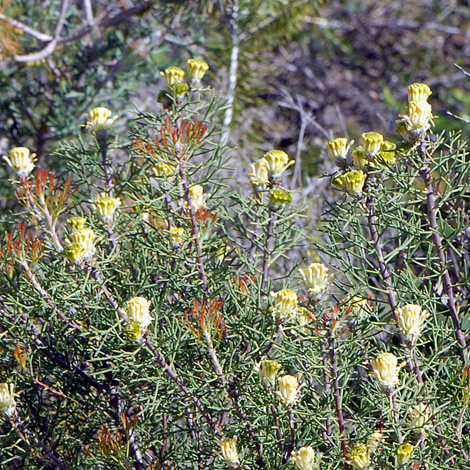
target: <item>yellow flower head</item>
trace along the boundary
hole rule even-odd
[[[398,374],[399,376],[399,370],[397,357],[391,353],[381,353],[375,358],[377,359],[371,361],[373,372],[382,390],[386,393],[390,393],[399,381]]]
[[[170,230],[170,240],[175,247],[179,246],[183,243],[184,239],[183,237],[185,232],[184,233],[184,228],[172,226]]]
[[[105,192],[99,194],[94,204],[97,211],[99,215],[103,220],[108,221],[112,219],[116,210],[121,204],[121,200],[119,198],[115,198],[109,197]]]
[[[409,102],[416,101],[421,101],[426,102],[429,97],[432,93],[431,89],[426,84],[418,83],[414,83],[409,85],[407,89],[408,99]]]
[[[134,297],[128,301],[126,311],[127,316],[131,323],[140,325],[140,329],[141,333],[145,332],[145,331],[150,324],[153,318],[150,314],[150,307],[151,301],[148,300],[142,297]]]
[[[292,452],[290,461],[296,464],[297,470],[315,470],[319,468],[319,459],[316,455],[315,450],[310,446],[306,447],[301,447],[297,452],[295,451]]]
[[[203,187],[200,185],[195,185],[188,189],[190,190],[189,191],[192,205],[194,212],[196,212],[200,209],[204,207],[209,196],[209,194],[204,194],[203,191]]]
[[[396,310],[397,322],[402,335],[403,340],[407,343],[412,346],[416,345],[417,341],[421,335],[422,329],[426,319],[429,317],[429,313],[422,310],[421,306],[413,304],[409,304]]]
[[[260,189],[265,188],[269,181],[268,169],[265,159],[261,159],[251,165],[252,171],[250,174],[252,184],[255,188]]]
[[[180,98],[184,97],[187,92],[188,92],[189,88],[186,84],[181,82],[182,83],[176,83],[172,85],[169,86],[169,91],[175,96],[179,98]]]
[[[374,167],[375,166],[373,162],[374,161],[369,160],[366,156],[364,147],[360,146],[358,146],[353,150],[351,154],[353,161],[355,167],[360,170],[366,170],[370,167]]]
[[[14,147],[10,152],[8,157],[4,155],[3,158],[8,164],[17,174],[18,177],[22,178],[26,178],[33,170],[35,166],[34,162],[36,154],[35,153],[31,154],[29,149],[25,147]]]
[[[89,228],[82,228],[73,231],[70,236],[73,242],[78,244],[82,247],[83,251],[83,256],[87,257],[93,254],[94,250],[94,238],[95,238],[93,229]]]
[[[362,134],[362,138],[364,143],[364,148],[367,156],[372,157],[376,155],[380,151],[383,140],[383,136],[381,134],[374,132],[367,132]]]
[[[355,317],[359,320],[363,320],[367,318],[370,314],[372,312],[372,308],[366,299],[359,296],[354,296],[349,303],[352,308],[352,312]]]
[[[298,399],[300,388],[297,378],[290,375],[286,375],[278,379],[279,389],[277,393],[281,400],[287,405],[294,405]]]
[[[220,447],[222,452],[222,456],[225,461],[229,467],[236,467],[240,464],[239,456],[236,445],[237,437],[231,438],[226,437],[219,442]]]
[[[362,192],[367,176],[362,170],[351,170],[338,177],[333,180],[333,185],[343,190],[351,196],[360,196]]]
[[[367,446],[370,452],[370,453],[374,453],[377,449],[379,445],[380,444],[384,442],[384,440],[383,433],[379,432],[373,432],[369,437],[367,441]]]
[[[426,433],[425,428],[430,426],[431,410],[429,406],[424,403],[421,403],[412,407],[408,414],[408,420],[411,427],[416,429],[418,434],[422,435]]]
[[[341,161],[347,159],[347,155],[350,148],[354,143],[354,139],[348,143],[347,138],[335,138],[337,139],[330,140],[327,144],[327,148],[331,157],[336,161]]]
[[[279,206],[288,204],[292,202],[292,196],[290,191],[283,189],[278,189],[280,188],[276,189],[271,189],[270,192],[270,199],[269,201],[272,206]]]
[[[14,397],[14,384],[4,383],[0,383],[0,415],[8,418],[12,416],[15,412],[16,407],[16,403]]]
[[[393,143],[388,141],[384,141],[382,142],[381,151],[379,152],[379,156],[382,161],[387,164],[393,164],[397,161],[396,160],[395,154],[396,144]]]
[[[194,59],[190,59],[187,61],[188,71],[188,75],[191,80],[201,81],[206,72],[209,70],[209,65],[205,61]]]
[[[86,253],[85,252],[84,248],[81,244],[77,242],[72,242],[74,243],[67,244],[65,245],[64,250],[64,255],[70,262],[75,263],[80,263],[83,259]]]
[[[396,452],[397,461],[399,465],[403,465],[407,463],[409,460],[414,449],[414,448],[411,444],[407,443],[403,444],[401,444],[398,448]]]
[[[433,124],[432,106],[425,101],[413,101],[409,103],[408,110],[408,114],[404,115],[398,115],[405,124],[408,132],[419,133],[426,132]]]
[[[175,66],[167,68],[163,71],[160,72],[160,74],[163,78],[167,87],[170,88],[171,86],[184,81],[186,73],[180,68]]]
[[[354,445],[347,455],[348,459],[348,463],[358,470],[368,470],[371,464],[370,457],[370,451],[368,447],[362,443]]]
[[[92,109],[87,116],[87,123],[85,126],[91,133],[95,134],[100,131],[108,131],[111,127],[118,116],[111,117],[113,112],[107,108],[103,107],[97,107]]]
[[[289,159],[288,154],[283,151],[279,150],[273,150],[266,153],[262,159],[264,160],[268,171],[269,176],[273,178],[279,178],[284,171],[291,165],[295,162]]]
[[[162,162],[159,162],[155,164],[155,165],[152,169],[153,172],[155,176],[160,178],[168,176],[174,173],[176,169],[172,166],[166,163]]]
[[[281,367],[279,363],[273,360],[263,360],[255,366],[255,369],[262,381],[267,382],[274,384],[276,377],[277,372],[279,371]]]
[[[318,296],[322,294],[327,288],[329,283],[328,268],[321,263],[311,263],[307,268],[299,269],[299,271],[303,279],[309,293],[314,296]]]
[[[280,318],[284,318],[290,316],[294,318],[297,310],[298,298],[296,293],[290,289],[283,289],[277,292],[271,292],[271,295],[276,303],[274,311]]]
[[[74,217],[72,217],[67,220],[68,225],[69,225],[72,230],[72,231],[79,230],[84,228],[86,223],[86,219],[82,217],[78,216]]]

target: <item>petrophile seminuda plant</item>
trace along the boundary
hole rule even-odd
[[[364,132],[362,147],[339,137],[326,146],[340,169],[331,178],[333,186],[343,192],[323,219],[324,242],[316,248],[324,261],[307,262],[296,255],[305,239],[295,223],[301,213],[286,185],[293,162],[285,151],[269,148],[250,165],[251,188],[238,188],[230,182],[230,164],[220,140],[218,115],[221,105],[215,89],[203,86],[207,63],[191,59],[186,70],[174,66],[160,72],[166,86],[159,114],[137,113],[127,142],[113,133],[118,116],[105,106],[91,110],[84,122],[88,134],[74,143],[64,143],[57,154],[68,168],[66,177],[36,167],[35,155],[27,148],[14,148],[6,158],[18,204],[10,218],[18,226],[5,236],[1,247],[0,332],[2,350],[0,378],[0,459],[4,469],[170,469],[174,468],[327,469],[465,468],[468,464],[467,413],[470,397],[467,337],[468,272],[467,145],[456,135],[432,135],[431,89],[421,83],[409,86],[409,108],[400,117],[396,144],[373,132]]]

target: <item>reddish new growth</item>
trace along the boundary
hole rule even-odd
[[[239,277],[235,276],[234,279],[234,283],[241,292],[245,294],[248,292],[248,287],[250,283],[255,283],[256,279],[256,276],[252,275],[250,276]]]
[[[123,444],[123,435],[122,431],[118,431],[116,437],[113,437],[112,435],[106,427],[102,425],[101,427],[101,431],[98,436],[98,447],[102,454],[108,459],[113,457],[118,458],[122,452],[121,448]]]
[[[154,141],[145,141],[139,137],[134,143],[134,147],[144,156],[150,155],[164,160],[170,163],[189,159],[200,146],[203,139],[207,132],[207,126],[199,120],[193,121],[182,119],[176,124],[167,116],[160,128],[160,134],[155,137]]]
[[[9,274],[12,275],[14,269],[14,265],[16,262],[21,264],[26,261],[33,266],[39,261],[42,256],[43,250],[43,243],[39,238],[34,237],[30,234],[26,235],[27,225],[19,225],[16,239],[14,239],[12,234],[7,233],[7,243],[6,248],[0,248],[0,261],[4,263]]]
[[[212,337],[213,332],[215,340],[220,339],[226,328],[223,316],[220,312],[223,305],[223,301],[212,299],[208,301],[204,300],[203,301],[195,300],[193,302],[193,308],[191,309],[191,313],[185,312],[186,322],[193,335],[199,340],[201,339],[201,335],[207,333]]]

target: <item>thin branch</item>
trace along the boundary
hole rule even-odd
[[[10,18],[0,13],[0,19],[6,22],[10,25],[20,30],[24,33],[35,38],[36,39],[41,42],[48,42],[53,40],[53,37],[47,34],[37,31],[25,24],[12,18]]]

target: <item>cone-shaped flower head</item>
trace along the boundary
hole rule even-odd
[[[343,190],[351,196],[357,196],[361,195],[367,175],[361,170],[351,170],[338,177],[333,180],[333,185]]]
[[[121,204],[121,200],[119,198],[115,198],[109,197],[106,193],[102,192],[104,193],[100,193],[95,202],[95,207],[99,215],[103,220],[108,221],[112,219],[116,210]]]
[[[78,243],[83,249],[84,256],[88,256],[93,254],[94,250],[94,239],[95,237],[93,229],[87,227],[79,229],[73,231],[70,236],[73,242]]]
[[[284,171],[291,165],[295,162],[289,159],[288,154],[283,151],[279,150],[273,150],[266,153],[262,159],[265,161],[268,172],[271,178],[279,178]]]
[[[289,316],[294,317],[297,311],[298,299],[297,294],[293,290],[289,289],[283,289],[277,292],[271,292],[271,296],[274,298],[275,304],[274,311],[280,318],[284,318]]]
[[[263,360],[255,366],[255,369],[262,381],[267,382],[274,384],[276,377],[277,372],[279,371],[281,366],[277,361],[271,360]]]
[[[409,85],[407,89],[408,99],[409,102],[417,101],[421,101],[426,102],[429,97],[432,93],[431,89],[426,84],[418,83],[414,83]]]
[[[293,451],[291,454],[291,462],[295,463],[298,470],[315,470],[319,468],[319,459],[312,447],[308,446],[309,447],[302,447],[297,451]]]
[[[9,157],[4,155],[3,158],[8,164],[16,173],[18,177],[22,178],[26,178],[33,170],[35,166],[34,162],[36,154],[35,153],[31,154],[29,149],[25,147],[16,147],[10,150]]]
[[[223,458],[229,467],[236,467],[240,464],[239,456],[236,445],[237,439],[236,437],[232,438],[225,437],[227,438],[222,439],[219,443],[222,453]]]
[[[354,143],[354,139],[348,143],[347,138],[335,138],[337,139],[330,140],[327,144],[327,148],[331,157],[337,162],[343,161],[347,159],[347,155],[350,148]]]
[[[70,262],[75,263],[80,263],[86,255],[84,247],[78,242],[74,242],[69,244],[65,245],[64,250],[64,255]]]
[[[194,59],[190,59],[187,61],[188,71],[188,75],[191,80],[201,81],[206,72],[209,70],[209,65],[205,61]]]
[[[74,217],[72,217],[67,220],[67,222],[70,227],[72,231],[79,230],[84,228],[86,223],[86,219],[82,217],[78,216]]]
[[[327,288],[329,283],[328,268],[321,263],[312,263],[306,268],[298,269],[306,285],[307,289],[310,294],[314,296],[318,296],[322,294]]]
[[[250,174],[251,182],[255,188],[260,189],[265,188],[269,181],[269,177],[267,165],[265,159],[261,159],[251,165],[252,171]]]
[[[382,144],[381,149],[379,153],[379,160],[381,160],[388,165],[393,164],[396,162],[395,152],[396,146],[397,145],[393,143],[388,141],[383,141]]]
[[[360,146],[358,146],[353,150],[351,154],[353,161],[354,166],[358,169],[361,170],[366,170],[370,167],[374,167],[375,166],[373,162],[366,157],[364,147]]]
[[[381,150],[381,146],[383,141],[383,137],[381,134],[374,132],[367,132],[362,134],[362,138],[364,143],[364,149],[368,157],[373,157]]]
[[[413,101],[409,103],[408,110],[408,114],[399,116],[404,123],[408,132],[420,133],[425,132],[430,128],[433,123],[432,106],[425,101]]]
[[[16,407],[16,403],[14,399],[14,384],[4,383],[0,383],[0,416],[4,416],[8,418],[12,416],[15,412]]]
[[[413,304],[409,304],[396,310],[396,314],[399,328],[401,332],[403,340],[407,343],[412,346],[416,345],[417,341],[421,335],[423,326],[426,320],[430,315],[422,309],[421,306]]]
[[[354,445],[347,455],[348,459],[348,463],[358,470],[368,470],[371,464],[370,457],[370,450],[365,444],[361,443]]]
[[[194,212],[196,212],[200,209],[204,207],[205,207],[207,198],[209,197],[209,194],[204,194],[202,185],[195,185],[188,189],[190,190],[189,191],[192,205]]]
[[[139,325],[140,329],[140,333],[144,333],[147,328],[150,324],[153,318],[150,314],[150,307],[151,301],[148,300],[142,297],[134,297],[128,301],[126,309],[126,314],[132,325]]]
[[[367,446],[370,452],[370,453],[374,453],[378,448],[379,444],[383,443],[384,441],[383,433],[379,432],[375,432],[371,434],[367,440]]]
[[[290,375],[286,375],[278,378],[279,390],[277,393],[281,400],[287,405],[294,405],[298,399],[300,389],[298,381],[296,377]]]
[[[89,112],[87,116],[87,123],[85,127],[92,133],[95,134],[100,131],[108,131],[111,127],[118,116],[112,117],[112,112],[110,109],[103,107],[96,107]]]
[[[397,357],[391,353],[381,353],[375,358],[377,359],[371,361],[373,372],[382,390],[386,393],[390,393],[395,387],[398,382],[399,369]]]
[[[164,78],[165,83],[168,88],[175,84],[184,82],[185,77],[186,73],[181,68],[174,66],[167,68],[159,73]]]
[[[408,443],[404,443],[399,446],[396,452],[397,461],[399,465],[403,465],[407,463],[409,460],[414,449],[412,445]]]

